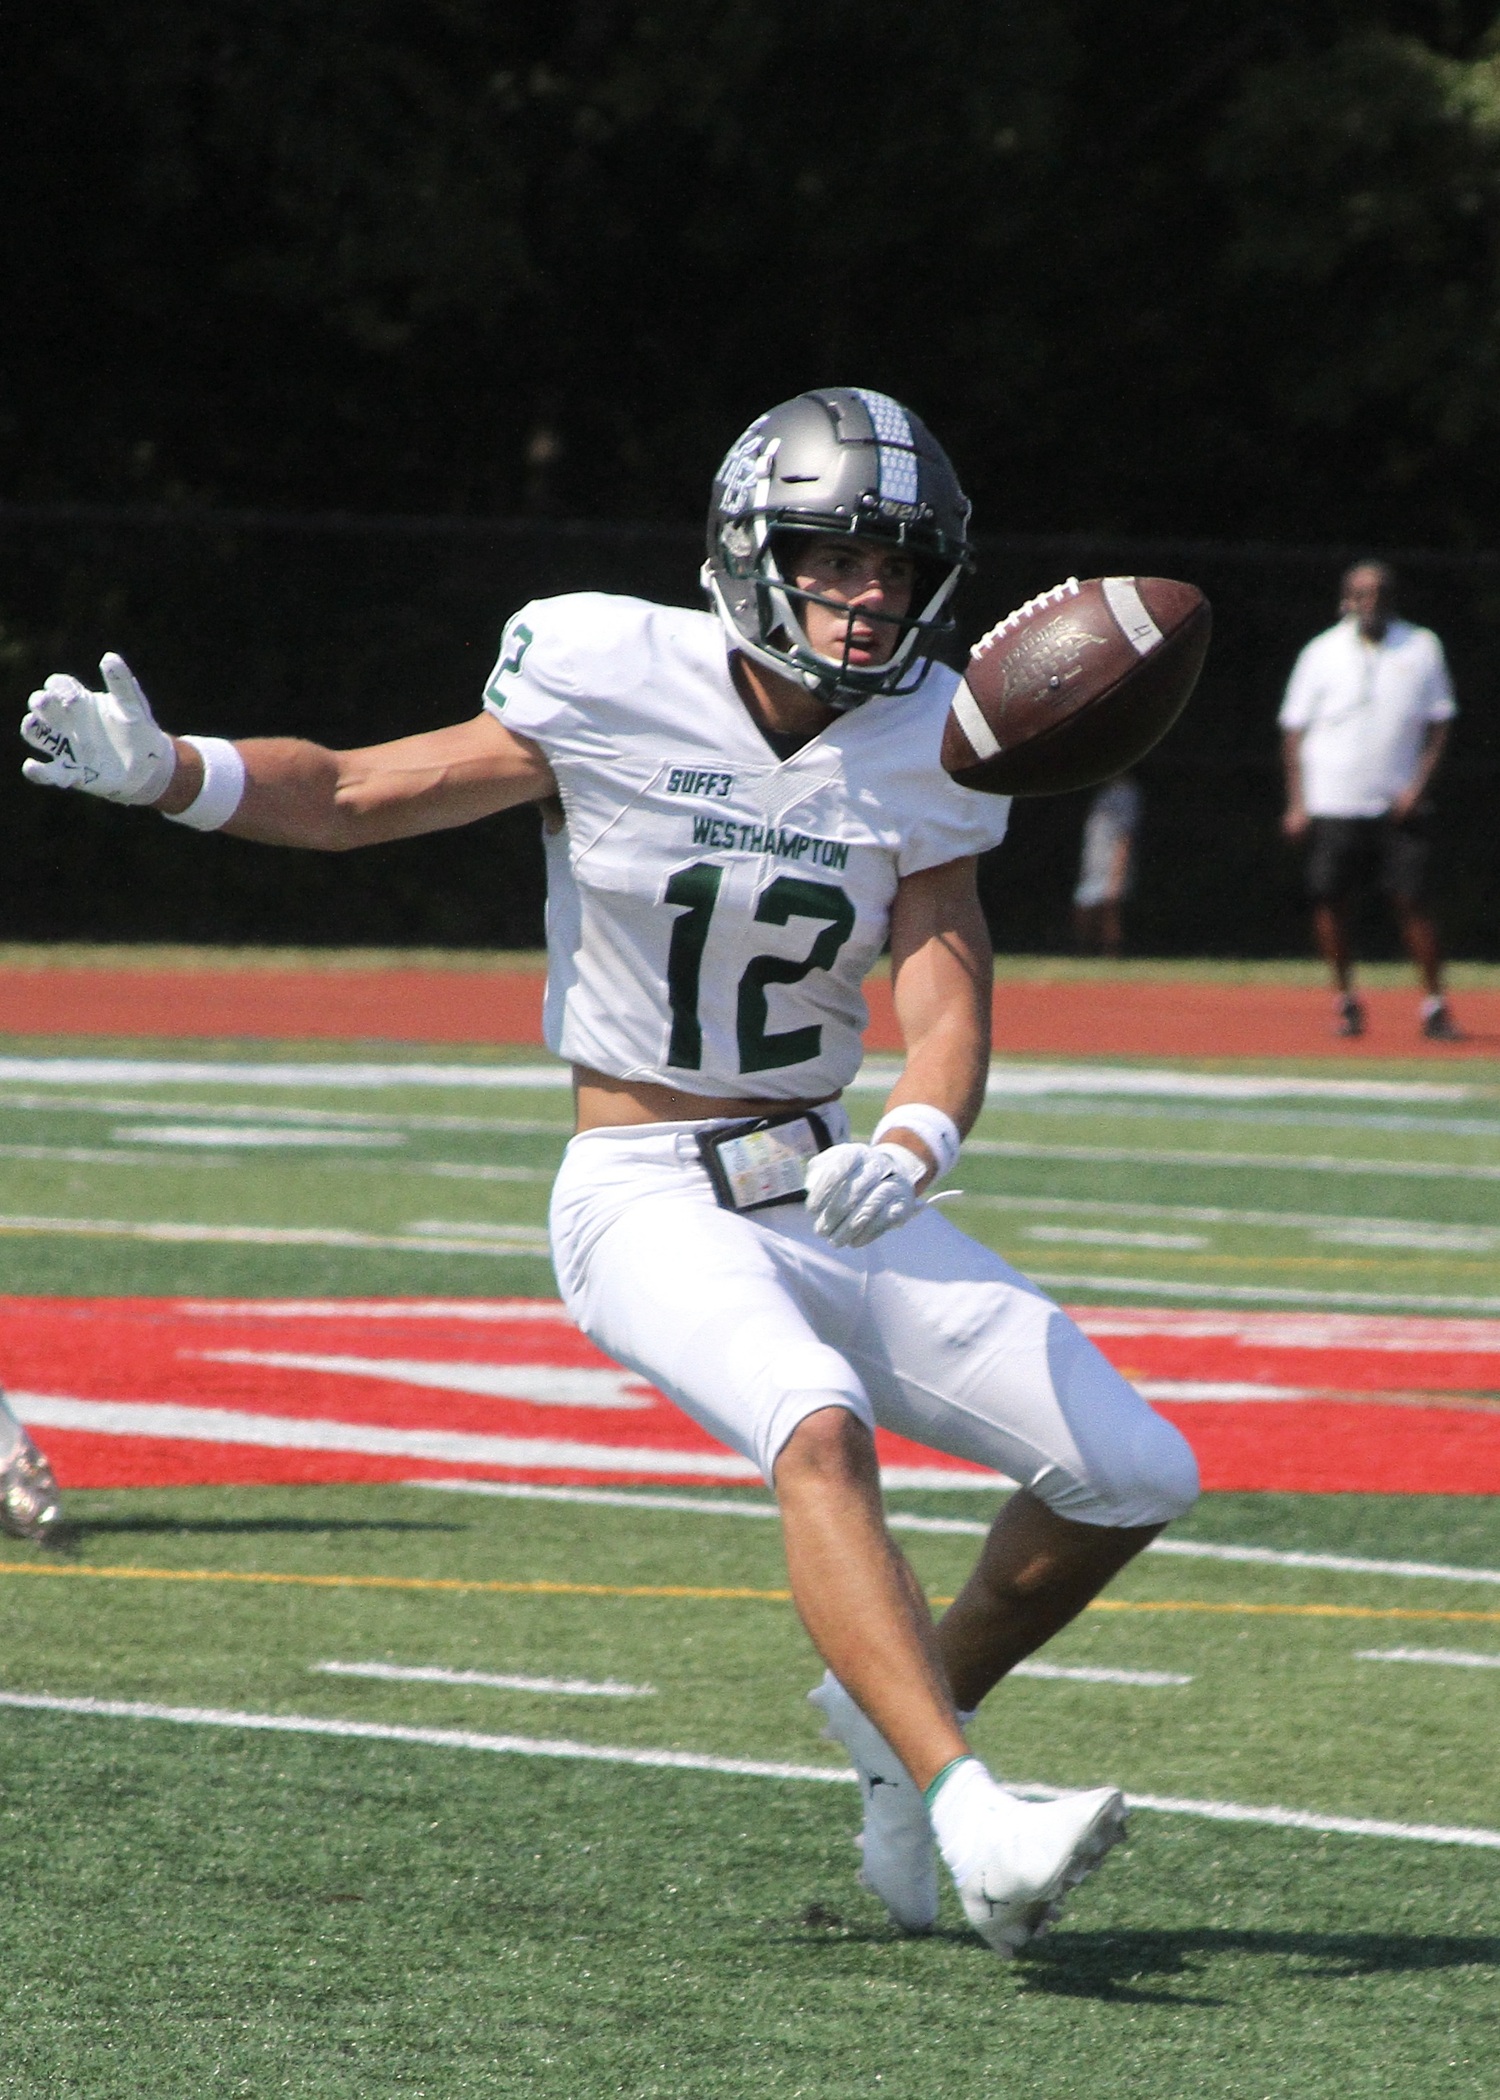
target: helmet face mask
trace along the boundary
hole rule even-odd
[[[757,419],[731,449],[715,479],[703,579],[733,647],[841,711],[881,694],[911,691],[954,629],[945,609],[959,579],[972,564],[968,544],[969,505],[946,456],[920,422],[889,397],[863,389],[823,389],[797,397]],[[843,536],[907,553],[916,565],[912,603],[903,615],[861,610],[861,619],[898,628],[895,646],[885,663],[862,665],[849,662],[853,621],[848,620],[840,655],[822,655],[809,644],[800,609],[812,602],[846,615],[850,607],[795,583],[795,550],[798,539]]]

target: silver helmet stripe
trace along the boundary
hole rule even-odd
[[[919,472],[914,439],[908,415],[902,405],[889,396],[870,390],[856,388],[851,390],[865,407],[870,417],[877,445],[880,498],[915,505],[919,495]]]

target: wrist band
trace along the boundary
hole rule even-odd
[[[933,1105],[909,1103],[888,1111],[877,1124],[871,1142],[879,1144],[888,1131],[904,1128],[921,1139],[933,1156],[935,1163],[935,1178],[939,1178],[950,1170],[958,1157],[962,1141],[961,1134],[951,1117]]]
[[[186,809],[169,815],[167,820],[203,831],[218,830],[233,817],[243,797],[246,775],[244,761],[234,744],[226,739],[188,735],[180,740],[197,750],[203,763],[204,777],[199,793]]]

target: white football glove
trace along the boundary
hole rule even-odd
[[[125,805],[155,804],[171,782],[177,763],[172,739],[157,724],[145,695],[121,656],[108,652],[100,662],[106,691],[95,693],[67,674],[54,674],[31,697],[21,728],[23,738],[46,757],[26,759],[21,771],[33,784],[81,791]]]
[[[807,1209],[815,1231],[836,1247],[863,1247],[890,1229],[907,1222],[921,1206],[916,1187],[927,1170],[912,1152],[899,1145],[848,1143],[825,1149],[811,1161],[806,1174]]]

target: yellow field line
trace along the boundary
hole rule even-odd
[[[323,1588],[351,1588],[420,1592],[562,1595],[710,1600],[791,1601],[791,1591],[725,1587],[620,1585],[560,1582],[544,1580],[513,1581],[356,1575],[328,1575],[257,1571],[175,1570],[136,1567],[106,1567],[62,1563],[0,1562],[0,1574],[197,1583],[226,1583]]]
[[[541,1580],[516,1581],[256,1571],[180,1570],[42,1562],[0,1562],[0,1576],[9,1575],[148,1581],[449,1593],[790,1603],[789,1589],[672,1585],[618,1585]],[[1450,1610],[1192,1600],[1123,1600],[1097,1599],[1087,1609],[1104,1612],[1145,1614],[1168,1613],[1500,1624],[1500,1611]],[[953,1602],[952,1597],[936,1595],[928,1601],[941,1607]]]

